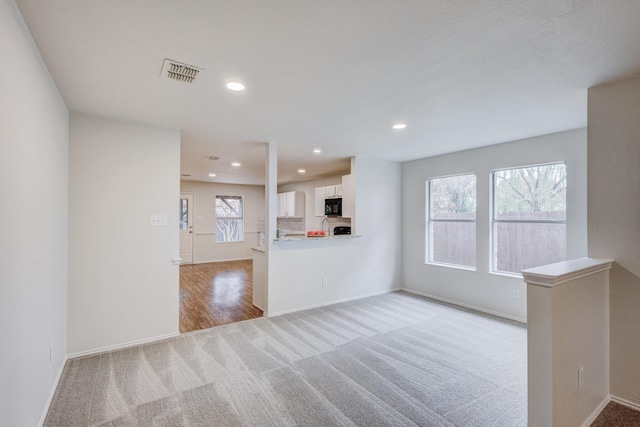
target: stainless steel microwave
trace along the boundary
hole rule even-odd
[[[324,211],[326,216],[338,217],[342,217],[342,198],[330,198],[325,200],[325,209]]]

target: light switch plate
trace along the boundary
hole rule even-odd
[[[168,222],[168,218],[167,215],[150,215],[150,223],[149,225],[153,227],[163,226],[167,226]]]

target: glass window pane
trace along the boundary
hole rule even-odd
[[[188,200],[186,199],[180,199],[180,230],[187,230],[189,225],[188,224]]]
[[[238,196],[216,196],[216,217],[221,218],[221,217],[234,218],[242,218],[242,197]]]
[[[476,179],[475,175],[462,175],[458,176],[430,179],[430,219],[475,219],[476,203]]]
[[[430,262],[459,265],[472,267],[476,266],[476,222],[459,222],[433,221],[430,228],[431,244]]]
[[[494,270],[519,274],[521,270],[566,260],[566,224],[544,223],[510,223],[498,222],[494,224],[495,260]]]
[[[243,219],[220,219],[220,218],[216,220],[216,242],[236,242],[243,241]]]
[[[243,208],[241,196],[216,196],[216,242],[239,242],[244,241],[243,222]]]
[[[476,213],[476,178],[474,174],[463,175],[439,178],[434,178],[428,181],[428,204],[429,220],[427,248],[427,262],[468,267],[476,267],[476,227],[475,223]]]
[[[566,167],[564,163],[504,170],[494,172],[494,214],[496,219],[507,220],[566,220]]]

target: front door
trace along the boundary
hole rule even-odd
[[[180,202],[180,219],[179,223],[180,229],[180,243],[179,247],[182,263],[193,263],[193,204],[194,198],[193,194],[189,194],[181,193]]]

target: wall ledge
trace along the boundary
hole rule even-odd
[[[603,271],[609,270],[614,260],[606,259],[597,259],[584,257],[584,258],[575,259],[528,269],[522,271],[523,278],[527,284],[548,287],[553,287],[583,277]]]

